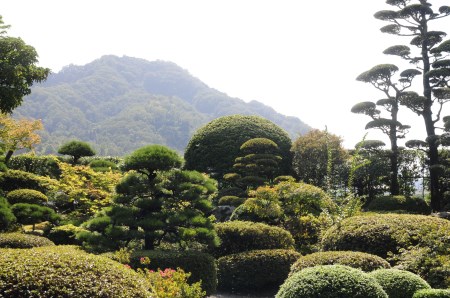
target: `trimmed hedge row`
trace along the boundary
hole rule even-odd
[[[6,197],[8,201],[11,205],[18,203],[22,203],[35,204],[41,205],[47,202],[48,201],[48,197],[46,195],[39,191],[31,189],[15,189],[17,190],[10,191],[7,195]]]
[[[70,298],[123,297],[150,298],[149,285],[147,281],[134,271],[117,262],[104,257],[92,255],[70,246],[56,246],[20,250],[14,249],[0,249],[0,297],[33,298],[40,298],[61,297]]]
[[[450,298],[450,289],[424,289],[416,292],[413,296],[413,298]]]
[[[142,268],[145,266],[140,263],[140,257],[148,257],[150,260],[150,264],[144,267],[154,270],[170,268],[175,269],[180,268],[187,272],[192,273],[188,281],[190,284],[202,280],[202,288],[208,295],[216,292],[217,286],[217,268],[215,259],[210,255],[205,253],[192,251],[177,252],[175,251],[153,251],[143,250],[141,251],[134,251],[131,256],[130,261],[131,268]]]
[[[412,246],[426,247],[433,246],[433,243],[439,242],[444,238],[450,234],[450,221],[434,217],[421,215],[397,214],[368,214],[370,215],[355,216],[343,220],[339,226],[334,226],[326,231],[322,240],[322,246],[325,251],[350,250],[365,252],[377,255],[383,258],[387,257],[389,252],[396,254],[402,249],[407,249]]]
[[[388,298],[387,294],[374,278],[369,276],[360,270],[341,265],[323,265],[304,269],[290,276],[281,286],[275,298],[290,298],[297,297],[308,298],[325,297],[330,298],[355,297],[378,298]]]
[[[275,292],[287,277],[289,273],[291,265],[302,255],[294,250],[276,249],[270,250],[255,250],[229,255],[222,257],[217,260],[218,270],[219,289],[239,293],[251,293],[271,291]]]
[[[215,224],[215,228],[218,235],[222,242],[220,246],[213,249],[213,255],[218,257],[226,255],[238,253],[246,251],[262,249],[292,249],[294,246],[294,240],[291,234],[287,231],[281,228],[267,225],[268,224],[243,221],[228,221],[230,222],[219,223]]]
[[[29,248],[47,246],[54,246],[55,244],[50,240],[44,237],[34,235],[30,234],[16,233],[0,233],[0,248],[23,248],[21,249]]]
[[[327,252],[319,252],[306,255],[301,257],[292,265],[290,275],[309,267],[312,267],[320,265],[334,265],[336,264],[343,265],[362,270],[362,271],[369,272],[377,269],[386,268],[390,268],[390,264],[385,260],[378,256],[361,252],[347,251],[329,251]]]
[[[407,197],[398,195],[396,196],[380,196],[375,198],[367,205],[366,209],[369,211],[401,211],[410,213],[421,214],[431,214],[431,209],[428,205],[422,198],[418,197]]]

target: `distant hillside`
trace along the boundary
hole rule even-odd
[[[310,127],[297,118],[281,115],[271,108],[256,101],[247,103],[240,99],[230,97],[208,86],[174,63],[162,61],[150,61],[128,57],[104,56],[84,66],[67,66],[58,73],[50,75],[45,83],[34,86],[31,95],[26,97],[22,106],[15,110],[14,116],[42,119],[46,131],[42,133],[42,143],[38,149],[40,153],[54,153],[61,144],[72,139],[83,140],[93,145],[99,155],[124,155],[144,145],[157,143],[165,145],[182,152],[194,132],[200,127],[218,117],[235,114],[259,115],[270,120],[286,130],[294,138],[308,131]]]

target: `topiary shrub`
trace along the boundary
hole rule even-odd
[[[55,246],[20,250],[14,249],[0,249],[0,297],[38,297],[42,298],[59,297],[71,298],[120,297],[153,297],[149,291],[149,285],[147,281],[134,271],[119,263],[104,257],[89,254],[70,246]]]
[[[41,156],[30,154],[24,154],[20,155],[12,156],[8,163],[8,168],[14,170],[19,170],[31,173],[42,176],[47,176],[54,179],[58,179],[61,175],[61,171],[58,165],[58,160],[56,156],[46,155],[48,156]]]
[[[190,251],[176,252],[178,251],[156,251],[142,250],[140,251],[134,251],[131,256],[130,261],[131,268],[142,268],[144,265],[139,261],[143,257],[147,257],[150,259],[150,263],[146,268],[153,270],[171,268],[173,269],[180,268],[187,272],[192,273],[188,280],[190,284],[202,280],[202,289],[209,295],[216,292],[217,286],[217,268],[215,259],[210,255],[202,252]]]
[[[213,248],[213,255],[218,256],[222,256],[246,251],[262,249],[292,249],[294,246],[294,240],[291,234],[287,231],[281,228],[267,225],[267,224],[244,221],[231,221],[228,222],[214,224],[217,234],[221,240],[221,244],[218,248]]]
[[[18,189],[9,192],[6,197],[9,203],[11,204],[22,203],[35,204],[40,205],[44,204],[48,201],[48,197],[46,195],[39,191],[31,189]]]
[[[310,298],[324,297],[329,298],[351,298],[355,297],[380,298],[388,298],[388,296],[376,280],[360,270],[346,266],[340,265],[323,265],[304,269],[290,276],[281,286],[275,298],[293,298],[295,297]]]
[[[416,298],[450,298],[450,289],[423,289],[418,291],[411,297]]]
[[[4,197],[0,197],[0,231],[7,231],[13,226],[16,221],[16,218],[13,213],[8,202]]]
[[[431,288],[429,284],[419,276],[415,274],[408,271],[401,270],[395,269],[380,269],[369,273],[369,277],[370,276],[376,279],[390,298],[412,298],[415,292],[422,289],[429,289]]]
[[[30,173],[22,171],[16,170],[9,170],[6,172],[0,173],[0,189],[7,192],[12,191],[18,189],[33,189],[44,193],[57,183],[55,180]]]
[[[255,250],[229,255],[222,257],[217,260],[218,268],[218,289],[229,291],[236,293],[242,293],[275,292],[287,277],[291,266],[301,255],[301,254],[293,250],[277,249],[269,250]]]
[[[370,214],[368,215],[356,216],[345,219],[338,225],[332,227],[325,232],[322,241],[322,246],[325,251],[346,250],[352,250],[365,252],[377,255],[383,258],[387,257],[389,252],[396,254],[401,250],[410,248],[411,246],[426,247],[432,247],[443,238],[450,234],[450,221],[429,216],[420,215],[398,214]]]
[[[292,266],[290,275],[306,268],[321,265],[334,265],[336,264],[343,265],[362,270],[362,271],[369,272],[377,269],[386,268],[390,268],[389,262],[377,256],[370,254],[360,252],[348,251],[329,251],[327,252],[318,252],[300,257]]]
[[[371,211],[401,211],[410,213],[423,214],[431,214],[431,209],[428,205],[422,198],[418,197],[407,197],[398,195],[396,196],[380,196],[376,197],[366,206],[366,210]]]
[[[243,198],[235,196],[224,196],[219,199],[218,204],[220,206],[224,206],[224,205],[237,207],[245,202],[246,198]]]
[[[78,227],[72,224],[68,224],[66,225],[65,225],[54,227],[49,231],[48,232],[46,236],[57,245],[80,245],[83,243],[76,238],[76,234],[80,232],[86,231],[86,230],[80,227]]]
[[[54,246],[53,242],[47,238],[39,236],[29,234],[17,233],[0,233],[0,248],[17,248],[15,249],[22,248],[20,249],[46,246]]]
[[[117,165],[113,162],[108,160],[100,159],[94,159],[96,160],[92,160],[89,164],[90,167],[96,171],[103,172],[111,171],[115,171],[119,169]]]

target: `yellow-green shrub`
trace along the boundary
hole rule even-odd
[[[29,248],[47,246],[54,246],[54,243],[50,240],[44,237],[39,236],[30,234],[16,233],[0,233],[0,248]]]
[[[48,197],[46,195],[39,191],[31,189],[18,189],[11,191],[7,194],[6,198],[10,204],[22,203],[35,204],[41,205],[47,202],[48,201]]]

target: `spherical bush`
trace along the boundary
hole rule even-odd
[[[16,233],[0,233],[0,248],[29,248],[45,246],[54,246],[54,243],[50,240],[44,237],[34,235],[30,234]]]
[[[429,284],[419,276],[415,274],[408,271],[395,269],[379,269],[368,274],[376,279],[383,288],[390,298],[412,298],[415,292],[422,289],[429,289],[431,288]]]
[[[276,298],[293,298],[297,297],[308,298],[324,297],[331,298],[388,298],[388,296],[376,280],[360,270],[341,265],[323,265],[304,269],[292,275],[285,281],[276,295]]]
[[[450,298],[450,289],[424,289],[416,292],[413,296],[413,298]]]
[[[213,254],[216,256],[222,256],[246,251],[264,249],[290,249],[294,247],[294,240],[291,234],[287,231],[281,228],[272,226],[262,223],[257,223],[246,221],[231,221],[227,222],[214,224],[217,234],[221,240],[221,245],[218,247],[213,249]]]
[[[0,297],[16,297],[20,298],[31,297],[47,298],[54,297],[76,298],[135,297],[152,297],[149,291],[149,283],[133,270],[119,263],[107,258],[86,253],[74,247],[62,246],[21,249],[0,249]]]
[[[11,205],[18,203],[22,203],[35,204],[41,205],[47,202],[48,201],[48,197],[46,195],[39,191],[31,189],[18,189],[9,192],[6,197],[8,201]]]
[[[291,266],[301,255],[301,254],[293,250],[275,249],[271,250],[257,250],[229,255],[222,257],[217,260],[218,266],[218,288],[222,290],[231,291],[237,293],[253,293],[270,291],[274,293],[287,277]]]
[[[306,268],[321,265],[332,265],[336,264],[348,266],[354,268],[361,269],[362,271],[369,272],[377,269],[386,268],[390,268],[389,262],[375,255],[360,252],[348,251],[330,251],[328,252],[318,252],[300,257],[292,266],[290,275],[291,275]]]

